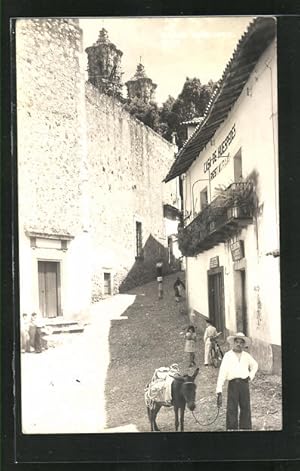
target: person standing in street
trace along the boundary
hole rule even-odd
[[[217,331],[215,327],[214,327],[209,319],[206,319],[206,327],[203,340],[204,340],[204,365],[207,366],[209,365],[209,361],[212,343],[211,345],[211,337],[213,337],[217,335]]]
[[[187,331],[185,335],[185,346],[184,351],[189,354],[190,362],[189,366],[191,367],[197,364],[195,362],[196,341],[196,336],[195,329],[193,325],[189,325],[191,326],[188,326]]]
[[[228,343],[232,345],[232,349],[225,353],[220,368],[218,377],[216,390],[217,396],[217,404],[220,408],[222,404],[222,391],[225,381],[228,380],[227,404],[226,419],[226,430],[250,430],[252,427],[251,416],[250,397],[249,382],[253,380],[258,368],[258,362],[248,353],[243,350],[250,345],[250,339],[240,332],[227,338]]]
[[[42,331],[43,324],[41,320],[38,316],[37,313],[33,312],[31,316],[31,321],[29,327],[30,350],[35,352],[36,353],[41,353],[42,351],[42,334],[41,329]]]
[[[29,332],[29,321],[27,313],[23,313],[22,315],[21,324],[21,352],[28,352],[30,351]]]
[[[156,271],[158,286],[158,298],[161,299],[163,298],[163,265],[162,261],[160,261],[156,263]]]
[[[181,297],[181,290],[182,288],[185,289],[185,285],[180,278],[181,277],[177,277],[177,278],[173,286],[174,290],[175,298],[176,302],[179,302]]]

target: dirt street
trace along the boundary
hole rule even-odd
[[[135,301],[127,310],[125,314],[129,319],[125,322],[112,322],[109,339],[111,355],[111,360],[108,371],[105,390],[107,417],[107,425],[112,427],[125,423],[134,423],[139,431],[149,431],[143,395],[144,386],[148,383],[155,369],[161,366],[168,366],[174,363],[178,363],[182,372],[191,372],[187,355],[184,351],[184,341],[182,333],[189,323],[188,316],[183,314],[185,303],[176,304],[174,299],[173,284],[177,275],[172,275],[165,278],[164,283],[164,296],[162,300],[157,300],[157,283],[153,282],[130,291],[136,295]],[[253,430],[281,429],[281,391],[280,378],[276,376],[267,376],[258,374],[251,386]],[[214,367],[204,367],[204,347],[202,336],[199,332],[197,338],[196,364],[201,368],[197,380],[197,408],[195,414],[199,421],[204,424],[212,421],[217,414],[215,390],[218,372]],[[186,431],[225,431],[225,411],[223,406],[215,423],[210,426],[201,426],[196,423],[190,411],[186,412],[185,427]],[[162,408],[157,419],[161,431],[174,431],[174,414],[171,408]],[[226,404],[226,388],[224,388],[224,397],[223,404]],[[223,351],[228,348],[224,344]]]
[[[178,363],[182,373],[194,370],[188,368],[188,358],[184,351],[184,339],[183,332],[189,323],[184,301],[176,305],[172,286],[177,275],[170,275],[164,279],[164,298],[158,301],[156,282],[152,282],[133,290],[129,293],[112,297],[93,305],[92,320],[82,334],[65,334],[57,346],[39,354],[22,354],[22,399],[23,429],[25,433],[85,433],[150,431],[144,400],[144,389],[156,368]],[[258,375],[251,384],[253,430],[281,429],[281,388],[279,376]],[[202,336],[198,331],[196,361],[200,369],[197,379],[197,406],[195,414],[199,421],[204,424],[213,420],[217,413],[215,390],[218,370],[213,367],[203,367],[203,345]],[[225,431],[225,410],[223,406],[217,419],[213,425],[207,427],[196,423],[190,411],[186,412],[185,431]],[[161,408],[157,421],[161,431],[174,431],[174,414],[172,408]],[[227,392],[224,388],[224,404]]]

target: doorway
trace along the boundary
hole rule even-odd
[[[216,328],[218,332],[223,332],[225,335],[225,312],[224,305],[225,307],[224,296],[224,278],[223,267],[208,270],[208,286],[209,308],[209,317],[211,321]]]
[[[247,312],[246,289],[246,272],[244,268],[239,270],[235,270],[235,298],[236,318],[237,332],[243,332],[246,336],[248,333],[248,325]]]
[[[50,318],[54,318],[61,315],[61,305],[60,294],[61,290],[60,275],[60,263],[51,261],[38,261],[38,272],[39,294],[39,306],[40,312],[43,317]]]

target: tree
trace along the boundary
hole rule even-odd
[[[159,112],[160,125],[159,130],[160,134],[167,140],[171,141],[172,137],[172,132],[177,129],[180,123],[179,121],[179,117],[177,113],[173,111],[173,107],[176,101],[173,97],[169,95],[168,99],[164,102]]]
[[[164,132],[164,137],[170,141],[173,132],[176,132],[178,140],[177,144],[181,147],[186,138],[184,129],[181,125],[182,122],[190,120],[194,118],[203,116],[210,99],[217,85],[211,80],[203,86],[198,78],[191,78],[187,77],[182,89],[176,100],[169,96],[165,103],[162,106],[160,117],[161,122],[166,123],[168,127]]]
[[[135,97],[134,99],[130,100],[125,104],[125,108],[130,114],[134,116],[145,124],[150,127],[158,133],[160,124],[159,115],[158,105],[154,102],[146,103],[140,98]]]
[[[145,103],[142,98],[136,97],[126,102],[125,106],[126,110],[131,114],[158,133],[167,140],[172,141],[172,134],[175,132],[177,136],[177,144],[180,148],[186,139],[185,130],[181,123],[203,115],[207,105],[217,84],[210,80],[208,84],[202,85],[198,78],[191,79],[187,77],[181,92],[176,99],[169,95],[167,99],[160,108],[155,102]]]

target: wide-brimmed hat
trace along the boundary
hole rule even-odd
[[[245,346],[250,346],[251,342],[250,338],[246,337],[244,333],[240,332],[237,333],[228,337],[227,340],[228,343],[234,342],[235,339],[240,339],[244,340],[245,344]]]

